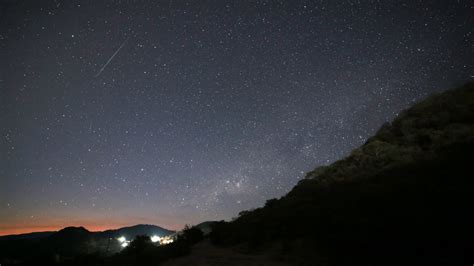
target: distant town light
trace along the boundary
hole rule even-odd
[[[120,243],[126,243],[126,238],[123,236],[122,236],[117,239]]]
[[[124,248],[128,246],[130,244],[127,242],[123,242],[122,244],[121,242],[121,247]]]
[[[151,238],[151,241],[154,243],[159,242],[161,238],[159,236],[155,235],[154,234]]]
[[[160,245],[166,245],[172,243],[174,242],[172,241],[174,241],[172,237],[168,236],[161,238],[160,241]]]

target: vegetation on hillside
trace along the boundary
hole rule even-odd
[[[280,199],[269,200],[263,208],[244,212],[233,222],[216,224],[210,238],[218,245],[243,245],[252,251],[277,246],[281,259],[298,260],[304,264],[313,265],[316,259],[332,265],[356,264],[392,265],[424,263],[455,265],[455,261],[462,261],[472,249],[472,244],[468,244],[467,231],[473,221],[470,217],[469,197],[472,187],[471,167],[474,163],[474,83],[471,82],[459,88],[435,95],[403,112],[391,123],[384,124],[362,147],[356,149],[347,157],[330,165],[316,168],[288,194]]]

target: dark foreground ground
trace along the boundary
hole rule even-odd
[[[211,244],[209,240],[205,240],[193,246],[190,255],[170,260],[162,265],[167,266],[186,266],[190,265],[197,266],[220,266],[222,265],[235,266],[239,265],[252,266],[268,265],[269,266],[278,266],[295,265],[293,264],[286,263],[276,254],[251,254],[240,252],[235,248],[222,248]]]

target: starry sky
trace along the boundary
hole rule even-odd
[[[433,93],[461,84],[473,78],[473,1],[349,1],[227,1],[223,0],[105,1],[20,1],[2,0],[0,4],[0,234],[57,229],[71,225],[82,225],[93,231],[146,222],[172,229],[209,220],[232,219],[242,210],[263,206],[266,200],[284,195],[310,170],[341,158],[360,145],[383,123],[392,119],[403,109]]]

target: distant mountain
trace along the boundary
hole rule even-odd
[[[173,234],[176,231],[169,230],[158,226],[152,225],[142,224],[128,227],[124,227],[119,229],[105,231],[96,233],[100,237],[109,238],[113,238],[124,237],[127,239],[133,239],[139,235],[146,235],[151,236],[156,235],[161,237]]]
[[[22,240],[39,239],[47,237],[57,232],[53,231],[46,231],[44,232],[35,232],[31,233],[21,234],[10,235],[0,236],[0,241],[7,240]]]
[[[151,236],[155,235],[162,236],[166,236],[174,233],[174,231],[165,229],[161,227],[153,225],[136,225],[133,226],[99,232],[92,232],[83,227],[67,227],[56,232],[43,232],[18,235],[4,236],[0,237],[0,264],[6,264],[5,261],[22,261],[32,263],[37,259],[42,260],[46,257],[53,257],[58,259],[74,257],[83,254],[91,254],[95,253],[108,254],[113,254],[123,249],[117,239],[123,237],[130,241],[139,235],[146,235]]]
[[[59,231],[42,240],[41,244],[42,246],[41,248],[50,253],[65,255],[70,256],[75,256],[76,254],[87,253],[93,252],[100,249],[100,248],[92,246],[92,243],[96,243],[98,239],[95,237],[95,233],[89,231],[83,227],[67,227]]]
[[[312,171],[286,195],[279,199],[268,200],[264,207],[249,211],[243,211],[237,219],[229,223],[221,222],[215,224],[210,235],[213,242],[225,246],[232,245],[247,246],[249,250],[277,250],[276,255],[283,259],[310,265],[375,265],[461,265],[465,263],[472,263],[474,246],[470,232],[474,223],[471,204],[474,185],[473,173],[474,157],[474,81],[463,86],[432,96],[401,113],[393,122],[384,124],[373,137],[346,157],[328,166],[321,166]]]
[[[13,240],[23,240],[38,239],[50,237],[50,239],[76,239],[91,236],[102,238],[117,238],[123,236],[130,240],[139,235],[147,235],[151,236],[156,235],[161,237],[173,234],[175,231],[166,229],[155,225],[140,224],[138,225],[108,230],[100,232],[92,232],[83,227],[67,227],[58,231],[36,232],[20,234],[0,236],[0,241]],[[202,224],[209,223],[210,222],[206,222]]]
[[[84,239],[93,235],[94,234],[83,227],[66,227],[66,228],[60,230],[60,231],[56,232],[49,236],[50,241],[51,240],[61,240],[59,239],[75,240],[75,241]]]

